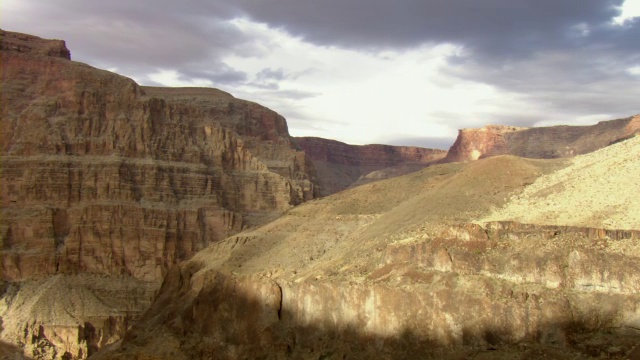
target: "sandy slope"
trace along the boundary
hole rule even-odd
[[[617,229],[640,229],[640,136],[636,136],[631,139],[573,159],[569,166],[556,172],[540,177],[520,194],[514,195],[506,206],[496,210],[490,215],[479,221],[513,220],[528,223],[598,227]]]
[[[593,354],[623,359],[639,341],[640,308],[639,245],[636,238],[613,240],[573,229],[523,227],[508,231],[469,225],[468,221],[488,216],[493,208],[499,208],[538,186],[540,178],[568,177],[561,187],[599,187],[598,174],[587,171],[611,162],[607,169],[633,167],[637,157],[638,139],[574,160],[562,159],[542,160],[498,156],[465,163],[450,163],[433,166],[413,174],[364,185],[306,203],[259,228],[248,230],[208,247],[180,266],[166,279],[158,298],[120,348],[97,354],[97,359],[178,359],[201,358],[242,358],[244,354],[269,358],[371,358],[494,359],[588,359]],[[592,204],[583,212],[589,216],[609,208],[606,202]],[[430,341],[429,351],[419,347],[421,341],[403,340],[407,335]],[[632,204],[633,191],[611,194]],[[542,186],[532,194],[544,195],[549,186]],[[615,186],[629,191],[629,179]],[[590,194],[583,189],[575,196]],[[343,329],[355,329],[354,335]]]

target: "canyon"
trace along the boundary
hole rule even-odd
[[[117,341],[134,320],[149,306],[169,268],[208,246],[238,232],[269,222],[290,208],[321,195],[314,164],[288,132],[284,117],[253,102],[241,100],[217,89],[146,87],[113,73],[72,61],[64,41],[42,39],[34,36],[1,31],[2,80],[0,133],[2,153],[2,217],[0,221],[2,279],[0,309],[2,338],[39,357],[86,357],[101,347]]]
[[[574,159],[537,160],[502,155],[472,162],[435,165],[409,175],[365,185],[301,205],[263,227],[236,235],[205,249],[169,273],[154,304],[126,336],[119,350],[97,354],[98,359],[278,358],[323,359],[361,358],[502,359],[586,359],[595,357],[626,358],[640,342],[639,255],[640,219],[631,217],[621,230],[602,220],[584,228],[578,218],[560,218],[557,224],[525,224],[502,218],[495,210],[509,207],[518,195],[528,199],[526,188],[538,183],[535,195],[548,201],[572,194],[571,185],[588,177],[597,192],[597,173],[606,170],[625,170],[632,187],[640,176],[640,136]],[[586,218],[614,209],[617,202],[637,204],[635,193],[623,188],[610,196],[602,195],[594,206],[581,209]],[[568,174],[561,188],[549,180],[561,172]],[[542,206],[521,211],[544,211]],[[576,206],[567,201],[565,212]]]
[[[3,301],[0,310],[3,319],[2,339],[57,357],[67,353],[82,358],[122,334],[128,323],[148,307],[168,268],[209,245],[247,228],[263,224],[293,206],[316,197],[315,172],[309,160],[289,135],[285,119],[273,111],[214,89],[168,89],[139,86],[130,79],[72,61],[64,43],[2,31],[2,119],[0,125],[2,156],[2,218],[0,222]]]
[[[129,79],[62,58],[10,51],[13,36],[3,33],[2,145],[3,177],[2,197],[4,242],[7,248],[15,250],[3,253],[4,278],[18,280],[41,274],[84,271],[113,275],[127,274],[142,280],[160,281],[168,266],[191,255],[210,243],[224,238],[246,227],[258,225],[266,218],[316,196],[313,167],[303,152],[297,150],[288,132],[285,120],[273,111],[213,89],[165,89],[139,86]],[[29,252],[20,252],[21,247],[29,248]]]
[[[2,75],[0,136],[2,149],[0,243],[0,355],[12,358],[55,359],[101,359],[286,358],[341,359],[345,358],[528,359],[627,358],[640,352],[640,246],[640,206],[633,190],[640,187],[640,115],[591,125],[530,128],[492,125],[479,129],[463,129],[449,151],[381,145],[354,146],[328,139],[291,137],[285,119],[272,110],[216,89],[147,87],[128,78],[73,61],[65,43],[1,30]]]
[[[317,178],[321,194],[326,196],[343,190],[351,186],[355,186],[370,182],[398,176],[417,171],[422,169],[441,160],[446,156],[447,152],[443,150],[404,146],[394,146],[375,144],[358,146],[346,144],[338,141],[313,137],[296,137],[295,141],[312,161],[317,172]]]

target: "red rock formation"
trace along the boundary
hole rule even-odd
[[[43,39],[30,35],[12,32],[8,32],[0,29],[0,37],[3,39],[0,42],[0,50],[35,55],[57,57],[63,58],[69,60],[71,59],[70,52],[67,48],[65,42],[62,40],[55,40]]]
[[[633,117],[608,121],[603,121],[591,126],[561,126],[529,128],[495,125],[491,125],[476,129],[461,129],[455,142],[448,152],[445,161],[461,161],[474,160],[484,157],[507,154],[530,158],[558,158],[574,156],[591,152],[627,138],[635,133],[640,133],[640,114]]]
[[[214,89],[176,89],[141,87],[129,78],[71,61],[65,42],[2,31],[0,44],[2,63],[2,86],[0,90],[1,207],[0,230],[0,339],[18,345],[27,355],[39,358],[85,358],[98,348],[116,342],[132,322],[147,307],[169,267],[192,256],[196,252],[247,227],[259,225],[290,208],[316,196],[313,165],[289,135],[285,119],[273,111]]]
[[[360,146],[347,144],[333,140],[313,137],[296,137],[295,141],[311,159],[315,166],[322,195],[329,195],[345,189],[352,185],[362,178],[361,182],[367,182],[365,178],[369,173],[378,172],[371,178],[380,179],[403,175],[410,172],[417,171],[441,159],[446,155],[446,151],[435,149],[429,149],[416,147],[381,145],[377,144]]]
[[[495,147],[502,148],[505,144],[505,134],[524,130],[525,128],[508,126],[494,125],[489,125],[482,128],[476,129],[463,129],[459,130],[459,134],[456,140],[450,149],[446,157],[446,161],[454,161],[477,160],[482,156],[493,151]]]
[[[2,277],[6,280],[24,279],[40,274],[86,271],[107,274],[129,274],[139,279],[159,281],[170,265],[191,255],[208,244],[260,222],[260,216],[283,210],[314,197],[313,170],[306,156],[292,144],[284,118],[272,111],[215,89],[172,89],[141,87],[130,79],[68,60],[68,52],[61,41],[48,41],[26,35],[2,32],[2,121],[0,125],[2,157]]]

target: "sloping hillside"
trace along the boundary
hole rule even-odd
[[[640,136],[636,136],[615,146],[609,146],[587,155],[578,156],[570,160],[570,165],[562,170],[540,177],[523,192],[511,198],[508,204],[481,220],[486,221],[512,220],[528,223],[600,227],[618,229],[640,229],[640,203],[638,196],[640,189]]]
[[[536,160],[501,155],[473,162],[436,165],[410,175],[365,185],[299,206],[275,221],[253,231],[244,232],[208,248],[168,275],[157,299],[118,351],[102,354],[97,358],[184,359],[199,357],[234,358],[248,356],[299,358],[332,358],[533,359],[537,358],[588,359],[594,354],[623,359],[640,341],[640,243],[640,229],[625,231],[511,222],[492,222],[481,226],[470,222],[488,215],[492,208],[500,208],[539,179],[563,173],[572,162],[566,159]],[[607,148],[618,163],[636,160],[627,148],[636,144],[635,139]],[[621,202],[638,203],[636,193],[632,191],[616,193]],[[610,207],[605,203],[594,203],[590,210],[594,215]],[[576,161],[596,161],[601,154],[590,154]],[[618,186],[633,186],[635,179],[629,177]]]

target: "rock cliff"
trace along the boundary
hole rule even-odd
[[[45,314],[57,312],[46,306],[37,308],[19,324],[14,324],[16,302],[21,290],[6,291],[0,311],[4,321],[2,338],[35,349],[46,340],[60,359],[66,351],[72,356],[86,357],[88,342],[78,348],[88,326],[98,328],[113,318],[110,328],[126,328],[121,321],[126,313],[138,314],[146,307],[169,267],[188,258],[211,243],[221,240],[246,228],[262,224],[290,208],[316,196],[315,171],[307,156],[299,150],[289,135],[285,119],[273,111],[218,90],[197,88],[177,89],[142,87],[130,79],[80,63],[70,61],[70,53],[63,41],[41,39],[33,36],[1,31],[2,78],[0,120],[1,177],[0,262],[2,280],[8,282],[4,289],[42,287],[64,293],[66,288],[80,287],[86,298],[110,298],[103,293],[119,288],[86,290],[91,281],[79,280],[75,275],[92,274],[98,283],[101,276],[118,278],[145,290],[127,301],[107,301],[103,312],[89,309],[90,305],[76,306],[70,320],[63,323],[72,329],[65,337],[55,336],[57,320]],[[35,279],[53,275],[65,280],[32,284]]]
[[[174,89],[139,86],[129,79],[71,61],[64,43],[1,31],[2,77],[0,127],[2,216],[0,220],[0,355],[12,356],[16,349],[35,359],[76,359],[93,355],[96,359],[379,358],[487,359],[538,358],[572,359],[593,357],[626,358],[640,352],[640,219],[625,212],[638,209],[637,188],[639,136],[621,142],[639,130],[638,116],[581,128],[543,130],[490,126],[456,142],[448,160],[485,159],[434,165],[410,175],[349,189],[334,196],[310,201],[319,193],[312,157],[317,157],[325,194],[346,188],[361,177],[382,177],[443,159],[444,151],[374,146],[356,147],[319,139],[291,139],[283,118],[268,109],[215,89]],[[549,217],[559,210],[550,201],[612,191],[598,179],[609,173],[616,174],[616,195],[598,197],[576,217]],[[544,160],[492,155],[514,153],[529,157],[563,157],[613,144],[605,150],[574,161],[566,159]],[[523,205],[534,204],[541,209],[520,222]]]
[[[638,240],[639,232],[620,233],[618,238],[609,240],[595,229],[522,227],[518,224],[490,224],[488,235],[482,228],[450,228],[448,233],[430,239],[426,236],[407,242],[398,242],[373,255],[378,263],[377,267],[360,269],[361,281],[342,279],[334,274],[299,281],[267,278],[263,275],[241,276],[211,270],[201,262],[194,262],[169,274],[159,296],[149,312],[125,339],[126,349],[102,357],[117,359],[150,357],[155,359],[228,358],[258,357],[275,358],[410,358],[449,359],[491,355],[517,359],[523,352],[543,358],[566,359],[593,353],[616,358],[627,353],[638,340],[633,330],[638,324],[640,303],[636,294],[638,266],[633,259],[594,250],[593,243]],[[601,278],[592,272],[601,266],[616,270]],[[608,334],[592,334],[604,328],[621,330]],[[525,247],[511,243],[528,239]],[[531,251],[537,246],[537,250],[526,255],[519,251]],[[143,350],[135,347],[144,344]]]
[[[430,149],[415,147],[382,145],[376,144],[360,146],[346,144],[338,141],[313,137],[298,137],[294,140],[301,147],[314,163],[317,173],[321,194],[327,195],[342,191],[350,186],[402,175],[419,170],[441,159],[446,155],[446,151],[435,149]]]
[[[129,274],[142,280],[159,281],[168,266],[191,255],[207,245],[260,222],[260,216],[282,211],[314,197],[313,168],[303,152],[296,150],[288,133],[285,120],[275,112],[214,89],[170,89],[141,87],[129,79],[62,58],[49,56],[51,47],[55,53],[69,53],[57,48],[63,44],[55,40],[52,44],[40,39],[29,42],[27,36],[3,32],[2,49],[3,76],[1,121],[2,177],[2,197],[3,279],[20,280],[40,274],[84,271],[107,274]],[[33,46],[14,46],[14,38]]]
[[[498,125],[490,125],[477,129],[461,129],[457,139],[448,152],[445,161],[460,161],[475,160],[484,157],[508,154],[522,157],[533,158],[559,158],[570,157],[591,152],[617,142],[628,138],[636,133],[640,133],[640,114],[632,117],[608,121],[603,121],[591,126],[561,126],[528,128]]]

